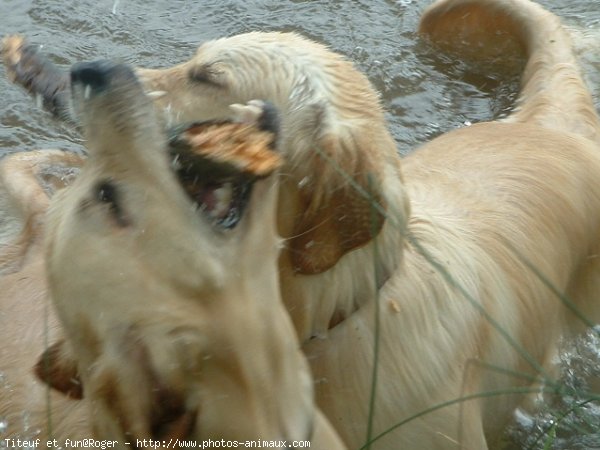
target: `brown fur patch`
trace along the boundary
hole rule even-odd
[[[385,208],[380,190],[378,173],[366,156],[357,161],[341,161],[339,156],[352,154],[343,147],[355,147],[356,142],[348,142],[332,137],[323,140],[321,150],[326,155],[316,155],[313,163],[314,171],[314,182],[300,189],[301,206],[296,220],[294,234],[290,241],[292,262],[296,271],[302,274],[317,274],[332,268],[344,254],[369,243],[380,231],[385,220],[381,210]],[[339,170],[331,165],[340,164]]]
[[[48,348],[40,357],[34,368],[34,372],[39,379],[51,387],[73,399],[79,399],[83,398],[83,387],[78,372],[77,363],[68,350],[64,341],[60,340]]]

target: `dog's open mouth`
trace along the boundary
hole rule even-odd
[[[170,132],[169,149],[173,167],[183,188],[197,207],[209,220],[213,225],[226,229],[234,228],[241,219],[249,199],[254,181],[269,175],[281,164],[281,158],[271,150],[274,146],[275,134],[247,123],[225,122],[204,122],[176,128]]]
[[[182,167],[177,170],[178,176],[186,192],[194,202],[202,213],[204,213],[213,224],[226,229],[233,228],[239,223],[250,195],[252,184],[249,180],[231,178],[230,180],[209,180],[201,177],[188,167]]]

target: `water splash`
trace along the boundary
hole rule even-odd
[[[562,350],[556,361],[561,375],[559,379],[565,390],[565,394],[561,396],[549,396],[538,402],[536,411],[529,412],[519,409],[515,413],[513,425],[508,429],[508,444],[505,450],[544,450],[548,448],[554,449],[583,450],[600,449],[600,429],[597,425],[600,421],[600,402],[592,400],[599,394],[600,366],[600,337],[597,326],[575,339],[564,342]],[[549,438],[549,433],[555,433],[554,438]]]

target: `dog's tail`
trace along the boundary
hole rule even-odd
[[[426,10],[421,20],[419,32],[437,46],[469,57],[507,59],[511,51],[518,50],[525,54],[527,61],[522,78],[521,90],[516,109],[505,121],[534,123],[549,128],[575,133],[600,143],[600,125],[591,96],[582,78],[571,44],[570,37],[556,16],[529,0],[439,0]]]

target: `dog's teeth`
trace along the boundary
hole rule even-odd
[[[303,179],[298,182],[298,188],[302,188],[307,185],[310,181],[310,178],[307,176],[306,175]]]
[[[167,126],[171,126],[173,124],[174,120],[173,121],[172,106],[170,102],[163,110],[163,114],[165,118]]]
[[[232,183],[225,183],[214,191],[215,200],[216,200],[213,214],[217,217],[223,216],[229,209],[233,196],[233,187]]]
[[[157,99],[167,94],[167,92],[165,91],[152,91],[147,93],[147,96],[153,99]]]
[[[229,107],[233,114],[233,120],[239,122],[252,124],[257,122],[263,112],[263,108],[264,102],[257,100],[252,100],[245,105],[241,104],[231,104]]]
[[[179,154],[176,154],[171,163],[171,165],[174,170],[176,170],[180,169],[179,158]]]
[[[86,85],[84,89],[84,100],[88,100],[90,97],[91,91],[91,87],[90,85]]]

